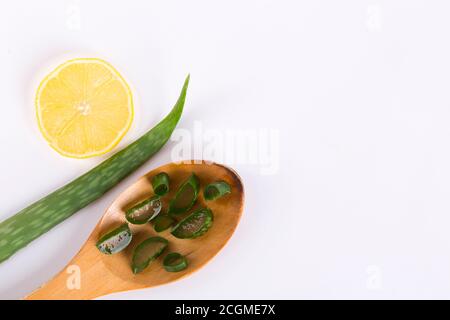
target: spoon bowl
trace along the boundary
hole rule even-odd
[[[225,245],[232,235],[238,224],[243,210],[244,198],[244,189],[240,178],[232,169],[219,164],[201,161],[191,161],[178,164],[170,163],[153,170],[142,177],[123,192],[112,204],[107,210],[82,248],[65,269],[49,282],[29,295],[26,299],[91,299],[117,292],[148,288],[168,283],[182,278],[198,270],[214,257]],[[113,255],[104,255],[96,247],[96,243],[102,235],[126,222],[125,215],[125,210],[154,194],[151,183],[151,178],[161,172],[166,172],[170,178],[170,192],[161,198],[164,213],[168,207],[169,200],[173,198],[176,192],[183,182],[193,173],[197,175],[202,185],[196,203],[189,213],[199,208],[206,207],[210,208],[214,215],[214,221],[211,228],[207,233],[196,239],[178,239],[170,234],[170,228],[157,234],[151,224],[137,225],[129,224],[133,234],[133,241],[125,250]],[[131,267],[131,258],[135,247],[146,238],[157,235],[169,240],[169,246],[163,254],[141,273],[133,274]],[[206,201],[203,196],[203,187],[217,180],[223,180],[231,186],[232,193],[213,201]],[[167,272],[162,265],[162,260],[168,252],[177,252],[185,255],[188,261],[188,266],[185,270],[178,272]],[[186,217],[186,213],[179,217]]]

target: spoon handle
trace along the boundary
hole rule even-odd
[[[93,239],[89,239],[82,249],[62,271],[51,280],[25,298],[27,300],[83,300],[92,299],[114,292],[120,291],[121,289],[125,290],[124,283],[111,274],[98,257],[98,253]]]

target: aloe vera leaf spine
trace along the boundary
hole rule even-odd
[[[16,214],[0,223],[0,262],[4,261],[16,252],[78,211],[99,198],[124,178],[140,166],[164,146],[170,137],[182,114],[189,82],[188,76],[177,101],[170,113],[159,123],[140,138],[125,148],[86,173],[66,185],[27,207]]]

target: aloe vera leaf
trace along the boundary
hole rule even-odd
[[[161,212],[162,204],[159,196],[156,195],[145,200],[139,203],[126,211],[126,218],[130,223],[139,225],[144,224],[155,218]]]
[[[176,215],[184,213],[190,210],[195,203],[197,199],[199,191],[200,185],[198,178],[193,172],[186,181],[181,185],[176,194],[174,198],[170,201],[169,206],[168,213],[171,214]]]
[[[171,272],[178,272],[183,270],[187,268],[188,264],[187,259],[182,255],[176,252],[172,252],[167,255],[166,256],[163,261],[163,265],[166,271]]]
[[[126,223],[102,236],[96,245],[100,252],[109,255],[117,253],[121,251],[127,247],[130,243],[132,239],[132,233],[127,223]]]
[[[174,218],[166,214],[161,214],[158,216],[153,220],[154,230],[159,233],[167,229],[173,225],[176,221]]]
[[[171,234],[177,238],[182,239],[193,239],[201,236],[209,230],[213,223],[213,215],[212,211],[208,208],[201,208],[185,218],[176,225],[172,230]]]
[[[218,199],[219,198],[229,193],[231,193],[231,188],[227,182],[223,181],[217,181],[212,183],[205,187],[204,192],[204,198],[209,201]]]
[[[64,186],[22,210],[18,213],[0,223],[0,262],[6,260],[16,252],[69,217],[95,200],[99,198],[124,178],[139,167],[164,146],[170,137],[178,122],[182,113],[189,81],[189,75],[185,81],[178,100],[172,110],[163,120],[137,140],[88,172]]]
[[[160,237],[151,237],[139,244],[135,249],[133,254],[132,263],[132,270],[134,274],[140,273],[150,265],[152,261],[159,257],[168,245],[168,241],[164,238]]]
[[[153,177],[151,181],[154,192],[156,195],[163,196],[168,192],[169,192],[169,177],[167,173],[163,172],[161,172]]]

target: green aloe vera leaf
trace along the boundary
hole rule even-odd
[[[184,213],[191,209],[197,199],[199,191],[200,184],[197,176],[193,172],[188,179],[181,185],[176,194],[174,198],[170,201],[169,206],[168,213],[171,214],[175,214],[175,215]]]
[[[139,167],[164,146],[170,137],[180,118],[183,110],[189,79],[188,75],[177,102],[169,114],[158,124],[140,138],[91,170],[68,184],[29,206],[13,216],[0,223],[0,262],[4,261],[16,252],[69,217],[95,200],[99,198],[124,178]]]
[[[178,272],[183,270],[187,268],[188,264],[187,259],[182,255],[176,252],[172,252],[172,253],[167,254],[163,261],[163,265],[166,271],[171,272]]]
[[[223,181],[216,181],[206,186],[204,190],[204,198],[209,201],[218,199],[219,198],[229,193],[231,193],[231,188],[228,183],[227,183]]]
[[[152,261],[159,257],[168,245],[168,241],[164,238],[160,237],[150,237],[138,245],[135,249],[133,254],[132,263],[132,270],[134,274],[140,273],[149,266]]]
[[[169,192],[169,177],[167,173],[163,172],[161,172],[153,177],[151,181],[154,192],[156,195],[163,196],[167,193]]]
[[[177,222],[176,221],[173,217],[172,217],[166,214],[160,214],[162,215],[158,215],[153,221],[154,230],[159,233],[167,229]]]
[[[171,234],[177,238],[184,239],[193,239],[198,237],[202,235],[208,231],[212,225],[213,221],[213,214],[211,210],[207,208],[201,208],[185,218],[176,225],[172,230]]]
[[[155,218],[161,212],[162,204],[159,196],[155,195],[139,203],[126,211],[126,218],[130,223],[139,225],[144,224]]]
[[[99,250],[103,253],[109,255],[117,253],[121,251],[127,247],[130,243],[132,239],[132,234],[127,222],[119,227],[113,230],[102,236],[96,245]]]

